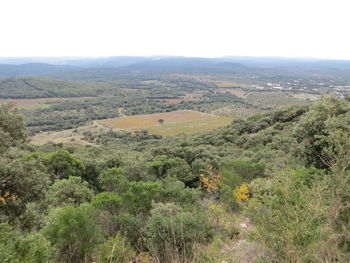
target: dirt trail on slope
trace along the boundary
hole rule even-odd
[[[237,223],[237,227],[240,233],[237,239],[233,240],[224,246],[221,251],[223,254],[227,254],[234,255],[235,261],[231,262],[224,261],[221,263],[255,263],[258,258],[263,256],[266,254],[262,248],[255,242],[249,240],[248,237],[249,231],[251,231],[253,227],[248,218],[240,217]]]

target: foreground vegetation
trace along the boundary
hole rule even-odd
[[[222,262],[329,262],[348,262],[350,255],[350,158],[350,100],[326,97],[308,106],[294,106],[244,119],[235,119],[230,126],[199,134],[171,136],[163,139],[152,137],[146,131],[135,135],[106,132],[96,135],[87,133],[85,139],[99,145],[78,147],[71,144],[48,144],[40,146],[29,145],[23,118],[12,104],[2,104],[0,110],[0,181],[0,262],[132,262]]]

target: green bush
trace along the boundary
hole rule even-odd
[[[110,238],[98,247],[97,256],[97,262],[100,263],[129,263],[136,253],[135,252],[129,243],[120,235],[116,235],[115,237]]]
[[[92,254],[92,250],[100,240],[100,230],[95,221],[95,216],[87,205],[83,205],[78,207],[67,206],[56,210],[53,210],[49,216],[47,224],[43,230],[45,236],[57,250],[57,260],[60,262],[84,262],[90,259]]]
[[[152,207],[152,202],[159,200],[162,190],[162,184],[158,182],[130,182],[127,190],[122,196],[124,205],[130,213],[135,215],[142,214],[148,214]]]
[[[324,152],[325,149],[334,145],[334,142],[329,135],[336,130],[341,130],[349,132],[350,120],[350,103],[345,100],[340,100],[334,97],[327,96],[323,98],[312,105],[307,113],[306,112],[294,129],[295,137],[302,147],[299,153],[299,157],[303,160],[306,165],[310,166],[314,166],[318,168],[328,168],[328,161],[327,156]]]
[[[0,262],[5,263],[20,263],[24,262],[29,263],[46,263],[51,262],[52,252],[53,252],[48,241],[40,234],[20,234],[12,231],[8,224],[0,224]]]
[[[5,158],[0,158],[0,178],[1,182],[0,193],[0,217],[6,217],[12,221],[14,217],[21,215],[25,210],[25,205],[30,202],[41,200],[45,195],[50,183],[49,175],[45,174],[40,170],[40,166],[37,161],[31,160],[24,162],[18,160],[12,161]]]
[[[106,191],[119,193],[125,192],[127,188],[129,183],[127,179],[123,174],[123,170],[120,168],[108,168],[102,172],[98,179],[100,184],[101,188]]]
[[[65,179],[71,176],[82,176],[85,168],[83,162],[77,158],[72,154],[65,150],[58,150],[60,151],[53,152],[43,156],[43,160],[49,171],[56,179]]]
[[[327,245],[325,240],[331,234],[330,230],[327,226],[328,220],[328,203],[326,198],[320,198],[324,193],[325,185],[323,181],[323,173],[315,169],[300,168],[295,170],[287,170],[280,172],[270,179],[261,179],[254,181],[250,184],[250,188],[252,197],[248,203],[247,212],[250,216],[255,227],[253,234],[253,238],[260,243],[264,245],[266,250],[270,251],[274,258],[279,262],[328,262],[326,261],[319,261],[323,256],[323,248]]]
[[[98,194],[93,198],[92,202],[92,206],[97,209],[98,217],[98,222],[101,226],[102,230],[103,230],[105,235],[111,237],[115,235],[122,225],[119,221],[118,215],[122,212],[123,206],[123,199],[118,195],[114,193],[110,192],[103,192]]]
[[[189,261],[193,255],[194,244],[206,242],[210,236],[211,228],[204,213],[196,211],[189,212],[176,205],[170,203],[164,204],[159,203],[151,212],[151,216],[148,220],[145,230],[146,240],[146,245],[153,255],[156,258],[161,262],[182,262],[185,260]]]
[[[89,184],[85,181],[84,181],[79,177],[71,176],[67,179],[56,180],[54,184],[50,186],[47,194],[47,198],[48,204],[55,207],[59,206],[68,205],[74,205],[76,206],[86,202],[88,202],[92,199],[93,195],[93,191],[89,188]]]
[[[172,202],[181,205],[191,204],[195,204],[199,199],[201,195],[200,189],[185,187],[185,183],[181,182],[183,181],[178,181],[176,178],[168,177],[163,181],[163,188],[161,194],[160,200],[163,202]]]

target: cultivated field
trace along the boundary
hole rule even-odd
[[[145,115],[129,116],[107,119],[98,121],[99,123],[108,127],[123,129],[130,131],[143,130],[148,130],[152,134],[158,134],[164,136],[169,136],[183,133],[188,134],[196,133],[215,129],[216,128],[228,125],[232,122],[233,118],[231,117],[222,117],[200,112],[187,110],[180,111],[176,111],[172,112],[151,114]],[[159,121],[160,119],[165,120],[162,125]]]

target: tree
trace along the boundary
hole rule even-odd
[[[329,135],[336,130],[342,129],[341,130],[349,132],[350,122],[350,104],[348,101],[331,97],[324,97],[322,100],[318,101],[310,107],[310,110],[304,114],[300,121],[295,128],[294,132],[298,142],[302,145],[300,156],[305,162],[306,165],[310,166],[314,166],[318,168],[327,168],[327,155],[323,152],[327,147],[331,147],[334,143]]]
[[[55,179],[66,179],[70,176],[82,176],[85,168],[82,161],[77,158],[72,154],[65,150],[58,150],[60,151],[53,152],[43,156],[44,163],[47,167],[49,172],[54,175]]]
[[[132,214],[137,215],[144,214],[148,214],[152,207],[153,201],[158,201],[162,191],[162,184],[158,182],[130,182],[127,190],[123,195],[122,193],[123,202],[128,211]]]
[[[92,206],[99,212],[98,221],[102,228],[104,232],[107,236],[111,237],[115,236],[121,225],[119,221],[118,215],[122,212],[123,206],[123,200],[120,196],[115,193],[111,192],[103,192],[98,194],[93,198],[92,202]]]
[[[26,132],[26,128],[23,116],[19,112],[17,108],[15,108],[15,104],[10,102],[0,105],[0,151],[2,151],[10,146],[15,143],[22,142],[22,143],[26,142],[27,136]]]
[[[156,176],[156,178],[161,179],[169,176],[174,177],[188,185],[188,184],[194,180],[195,176],[190,171],[191,167],[187,163],[186,161],[180,158],[176,157],[170,157],[166,155],[158,155],[150,162],[148,162],[150,173]]]
[[[54,206],[54,207],[66,205],[72,205],[76,206],[81,204],[85,202],[89,202],[93,196],[93,191],[89,188],[89,184],[85,181],[78,177],[71,176],[67,179],[56,180],[54,184],[50,186],[47,194],[47,198],[48,204]]]
[[[27,203],[30,202],[37,201],[43,198],[50,184],[50,179],[48,174],[42,172],[41,163],[36,160],[23,161],[19,160],[12,161],[4,159],[0,160],[0,218],[3,216],[12,217],[19,216],[24,210]]]
[[[129,183],[125,176],[123,174],[123,170],[120,168],[108,168],[102,172],[98,179],[100,185],[102,189],[106,191],[120,193],[125,192],[127,188]]]
[[[59,262],[85,262],[92,257],[93,248],[100,242],[101,237],[99,228],[94,219],[94,215],[89,206],[84,205],[79,207],[68,206],[55,210],[53,210],[49,216],[48,222],[46,226],[43,230],[44,235],[57,250],[57,258]]]

